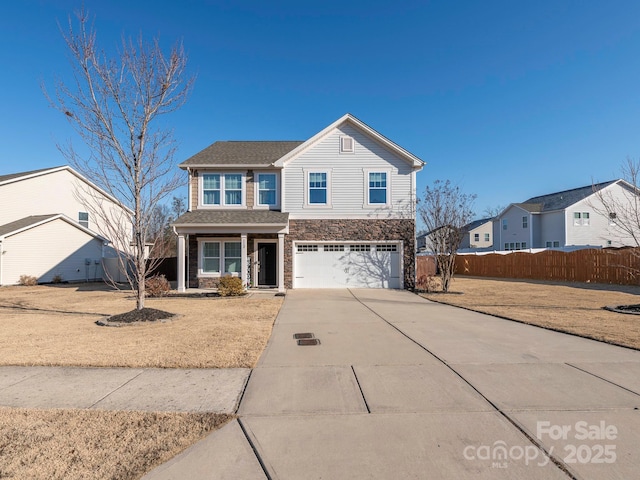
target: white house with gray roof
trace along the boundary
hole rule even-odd
[[[350,114],[346,114],[306,141],[218,141],[179,165],[189,176],[188,211],[174,222],[174,227],[178,237],[178,289],[212,287],[222,275],[239,276],[247,286],[285,288],[342,288],[346,287],[407,288],[414,286],[416,173],[425,165],[421,160]]]
[[[493,221],[494,250],[523,250],[531,248],[559,248],[584,246],[607,247],[635,246],[634,242],[617,227],[615,222],[616,212],[602,213],[603,208],[596,192],[604,193],[620,199],[622,203],[628,196],[629,192],[636,192],[633,186],[621,179],[564,191],[533,197],[521,203],[512,203]]]
[[[128,218],[131,213],[116,200],[70,167],[61,166],[51,168],[0,175],[0,285],[18,284],[21,274],[36,277],[40,283],[52,282],[56,276],[63,281],[82,281],[103,279],[105,263],[115,256],[115,252],[111,246],[103,219],[92,214],[87,197],[100,200],[105,206],[105,211],[113,213],[112,218]],[[109,272],[114,276],[119,276],[116,261]]]

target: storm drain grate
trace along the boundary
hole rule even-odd
[[[312,333],[295,333],[293,336],[293,338],[297,340],[300,339],[312,339],[314,338],[314,334]]]
[[[307,346],[320,345],[320,340],[316,338],[306,338],[302,339],[298,339],[296,343],[300,346]]]

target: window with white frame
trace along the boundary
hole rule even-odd
[[[478,242],[479,240],[480,242],[480,235],[479,233],[475,233],[474,236],[474,241]]]
[[[220,242],[202,242],[202,273],[209,274],[220,274]]]
[[[276,174],[272,173],[260,173],[257,178],[258,190],[258,205],[267,206],[272,206],[277,204],[277,181]]]
[[[490,240],[490,235],[489,233],[485,233],[484,236],[484,240],[485,242],[489,242]]]
[[[328,203],[328,198],[327,191],[328,187],[327,182],[327,172],[308,172],[308,204],[318,204],[320,205]]]
[[[508,224],[507,219],[503,219],[502,222],[502,228],[503,230],[507,230],[508,226]]]
[[[241,242],[237,241],[200,241],[200,273],[203,275],[217,276],[226,274],[239,275],[241,272],[241,267],[242,253]]]
[[[573,216],[574,218],[574,223],[573,221],[574,226],[589,226],[590,224],[590,216],[589,212],[574,212]]]
[[[524,228],[528,228],[528,218],[527,216],[523,216],[522,219],[522,227]]]
[[[229,173],[217,174],[203,174],[201,183],[202,187],[202,204],[206,206],[208,205],[215,206],[241,206],[243,202],[243,174],[239,173]]]
[[[79,212],[78,216],[78,220],[80,225],[86,228],[89,228],[89,213],[87,212]]]
[[[555,248],[559,248],[560,246],[560,242],[558,241],[554,241],[553,243],[553,247]]]
[[[386,204],[388,196],[387,193],[387,172],[368,172],[368,204]]]
[[[241,242],[224,242],[224,273],[235,273],[239,274],[241,271]]]

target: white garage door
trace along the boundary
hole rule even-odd
[[[294,288],[402,288],[401,275],[401,246],[397,243],[304,243],[300,242],[295,244]]]

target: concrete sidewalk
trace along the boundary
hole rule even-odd
[[[192,478],[300,479],[327,478],[474,478],[499,479],[634,478],[640,461],[640,353],[430,302],[408,292],[372,290],[340,291],[298,290],[289,292],[259,365],[253,370],[239,409],[239,418],[143,478],[149,479]],[[300,347],[293,338],[295,333],[313,333],[321,345]]]
[[[93,368],[56,367],[0,367],[0,406],[32,408],[59,408],[121,410],[234,413],[250,372],[250,369],[197,369],[189,370],[167,369]]]

